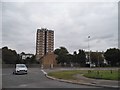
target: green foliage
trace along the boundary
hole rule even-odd
[[[22,63],[27,64],[38,64],[37,60],[36,59],[34,54],[31,58],[29,57],[27,57],[27,58],[23,60],[21,58]]]
[[[72,54],[68,54],[67,57],[67,62],[68,64],[72,63],[73,59],[73,55]]]
[[[8,49],[8,47],[3,47],[2,50],[2,59],[5,64],[15,64],[16,63],[18,58],[19,58],[15,50]]]
[[[18,55],[18,60],[17,58],[16,63],[22,63],[22,61],[19,54]]]
[[[101,71],[97,70],[65,70],[63,71],[51,72],[47,74],[49,75],[56,78],[62,79],[77,80],[77,78],[73,76],[80,74],[86,77],[90,78],[99,79],[114,80],[120,80],[120,76],[117,74],[119,73],[118,70],[112,70],[112,72],[111,74],[111,70],[99,70]]]
[[[24,55],[26,53],[24,52],[20,53]]]
[[[77,70],[73,70],[65,71],[67,70],[63,71],[65,70],[61,71],[53,72],[48,73],[49,76],[53,76],[53,77],[61,79],[64,79],[71,80],[69,79],[74,80],[77,78],[73,77],[74,75],[82,73],[81,71]]]
[[[107,49],[107,50],[104,54],[105,58],[111,66],[119,66],[120,64],[120,50],[115,48],[109,48],[111,49]]]
[[[7,64],[14,64],[19,63],[32,64],[37,64],[37,62],[35,58],[35,55],[33,55],[30,59],[29,57],[25,59],[27,60],[22,60],[21,55],[20,54],[16,54],[18,53],[14,50],[8,49],[8,47],[3,47],[2,50],[2,61],[3,59],[2,63]],[[23,51],[21,54],[25,55],[25,54]]]
[[[79,53],[77,54],[76,50],[73,55],[73,62],[76,63],[77,63],[81,66],[85,66],[86,60],[86,55],[84,51],[80,49],[79,48]]]
[[[85,76],[89,78],[101,79],[112,80],[118,80],[120,76],[118,75],[118,71],[116,70],[112,70],[112,73],[111,70],[99,70],[101,71],[95,70],[90,70],[92,71],[87,73],[83,76]]]
[[[79,52],[77,56],[78,56],[78,61],[77,61],[81,66],[85,66],[86,62],[86,55],[84,51],[83,50],[79,50]]]
[[[27,58],[28,60],[28,62],[26,63],[33,64],[37,64],[37,62],[34,54],[31,58]]]
[[[60,47],[60,49],[57,49],[53,52],[58,55],[57,58],[57,62],[58,64],[62,64],[63,65],[65,63],[67,63],[68,57],[69,56],[67,56],[69,52],[67,50],[65,47]]]
[[[100,52],[92,52],[91,51],[90,56],[92,63],[95,63],[98,67],[100,65],[101,66],[104,60],[103,56],[102,58],[102,53]],[[99,64],[99,65],[98,66],[98,64]]]
[[[58,64],[60,64],[64,65],[64,63],[69,64],[73,63],[77,63],[81,66],[85,66],[86,61],[84,60],[86,60],[86,56],[84,51],[83,50],[79,50],[79,53],[77,54],[76,50],[73,55],[71,54],[69,54],[68,50],[64,47],[60,47],[60,48],[55,50],[54,53],[57,54],[57,60]]]

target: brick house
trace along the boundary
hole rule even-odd
[[[52,68],[57,65],[56,56],[53,52],[49,53],[48,53],[45,55],[44,56],[43,58],[41,58],[42,63],[41,61],[41,67],[44,68]]]

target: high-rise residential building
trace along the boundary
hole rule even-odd
[[[36,59],[38,60],[42,58],[40,57],[42,57],[48,53],[51,52],[53,52],[54,48],[54,31],[53,30],[49,30],[45,28],[40,28],[42,29],[37,29],[36,42]]]

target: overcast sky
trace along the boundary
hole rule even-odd
[[[7,46],[12,49],[14,49],[19,53],[23,52],[28,53],[34,53],[35,55],[36,43],[36,32],[38,28],[47,28],[51,30],[54,30],[55,35],[54,36],[55,40],[54,45],[55,43],[55,49],[60,47],[63,46],[67,48],[70,53],[71,53],[80,49],[88,50],[88,36],[90,36],[90,40],[89,41],[90,45],[90,49],[96,51],[96,50],[101,51],[105,51],[109,48],[118,47],[118,9],[117,2],[73,2],[75,3],[69,2],[64,3],[56,2],[58,3],[50,2],[24,2],[26,3],[20,2],[16,3],[10,2],[6,2],[2,3],[2,46]]]

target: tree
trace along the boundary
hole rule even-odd
[[[24,55],[25,55],[25,52],[20,53]]]
[[[57,63],[63,65],[65,64],[63,63],[67,63],[68,57],[67,55],[69,54],[68,50],[64,47],[60,47],[60,48],[55,50],[54,52],[57,56]]]
[[[8,47],[3,47],[2,50],[2,59],[5,64],[15,64],[17,61],[19,57],[18,56],[18,55],[15,50],[8,49]]]
[[[32,64],[37,64],[38,63],[35,57],[35,55],[34,55],[30,58],[29,63]]]
[[[28,64],[38,64],[37,60],[36,59],[35,55],[31,54],[32,56],[33,57],[30,56],[29,58],[29,56],[23,59],[22,58],[21,54],[22,55],[28,55],[23,52],[20,54],[21,61],[20,59],[21,63]]]
[[[101,66],[104,60],[104,58],[102,56],[102,52],[91,52],[90,54],[91,62],[94,63],[96,64],[94,65]]]
[[[72,61],[73,63],[77,63],[77,53],[78,52],[74,51],[73,56],[73,60]]]
[[[72,54],[68,54],[67,57],[67,64],[71,64],[73,61],[73,55]]]
[[[59,55],[60,51],[60,49],[55,49],[54,53],[57,55]]]
[[[104,54],[105,59],[106,59],[111,66],[116,66],[120,65],[120,50],[115,48],[109,48],[111,49],[107,49],[107,50]]]
[[[84,50],[79,49],[78,55],[76,51],[74,51],[73,56],[73,61],[75,64],[79,64],[81,66],[85,66],[86,64],[86,55],[84,51]]]
[[[16,63],[22,63],[22,60],[20,54],[16,54],[18,55],[18,60],[17,58]]]
[[[77,56],[77,63],[81,64],[79,65],[81,66],[85,66],[86,62],[86,55],[84,51],[80,49],[79,48],[79,52]]]

